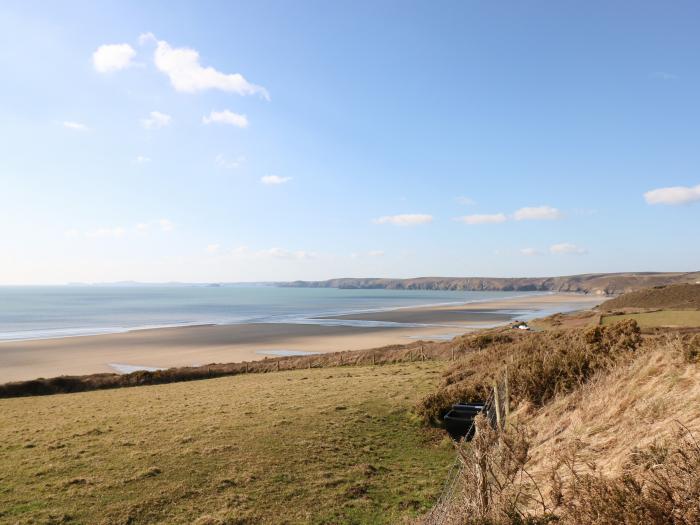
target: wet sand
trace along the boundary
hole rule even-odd
[[[260,352],[285,350],[315,352],[329,352],[370,348],[393,344],[404,344],[416,339],[441,340],[483,327],[505,323],[534,310],[546,315],[554,310],[590,308],[603,300],[598,298],[567,294],[556,294],[460,305],[397,309],[391,311],[356,314],[325,319],[360,320],[435,325],[415,327],[322,326],[310,324],[269,324],[207,325],[140,330],[116,334],[0,343],[0,383],[61,375],[78,375],[103,372],[114,372],[125,366],[159,368],[264,359],[266,355]]]

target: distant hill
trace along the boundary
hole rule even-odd
[[[700,283],[700,272],[670,272],[666,273],[644,272],[625,273],[587,274],[555,277],[521,278],[461,277],[425,277],[405,279],[370,278],[341,278],[322,281],[300,281],[276,283],[278,286],[297,287],[360,289],[400,289],[485,291],[546,291],[569,292],[604,295],[615,295],[650,287],[684,283]]]
[[[677,284],[679,285],[659,286],[653,288],[634,291],[609,300],[601,304],[598,308],[604,311],[608,311],[629,308],[653,308],[676,309],[700,309],[700,284]]]

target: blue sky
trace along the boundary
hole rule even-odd
[[[227,281],[317,279],[344,276],[532,276],[614,271],[700,270],[700,145],[699,6],[694,2],[49,2],[22,1],[0,3],[0,241],[0,283],[57,283],[73,281]]]

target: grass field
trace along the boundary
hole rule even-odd
[[[427,362],[386,366],[304,370],[240,376],[174,384],[72,394],[0,400],[0,523],[169,523],[394,523],[431,507],[455,454],[441,431],[422,429],[410,411],[418,399],[433,388],[445,364]]]
[[[608,325],[626,319],[632,319],[636,320],[640,327],[646,328],[657,327],[700,327],[700,310],[659,310],[661,311],[616,315],[608,315],[603,317],[601,321],[603,325]]]

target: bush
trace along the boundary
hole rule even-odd
[[[512,402],[528,401],[536,406],[541,406],[558,394],[569,392],[589,379],[593,374],[610,369],[619,361],[631,355],[642,342],[639,328],[635,320],[626,320],[614,325],[536,333],[528,333],[516,338],[488,338],[488,350],[479,352],[473,351],[446,372],[442,386],[435,392],[427,396],[418,404],[417,411],[427,423],[441,424],[442,418],[454,403],[488,399],[493,381],[502,377],[504,366],[508,366]],[[487,341],[477,336],[470,341],[459,343],[474,349]]]

